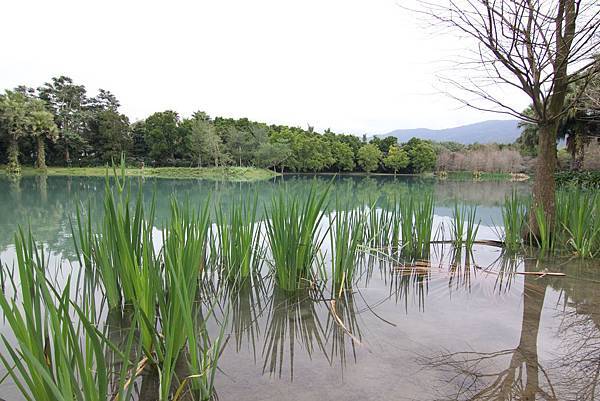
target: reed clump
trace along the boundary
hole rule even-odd
[[[532,206],[531,198],[518,197],[515,193],[506,198],[502,210],[504,227],[502,240],[506,249],[512,251],[518,251],[523,245],[522,239],[524,235],[530,238],[529,245],[538,248],[541,256],[555,255],[568,253],[581,258],[593,258],[600,255],[600,192],[595,190],[568,189],[558,191],[555,199],[556,211],[554,220],[549,220],[541,207]],[[531,227],[527,224],[527,218],[530,213],[537,226],[537,235],[532,235]]]
[[[452,239],[451,240],[455,248],[459,248],[466,247],[467,252],[471,252],[480,226],[480,221],[476,222],[477,208],[476,206],[468,206],[464,205],[460,206],[455,202],[450,230]]]
[[[50,400],[78,400],[87,401],[122,400],[129,399],[132,389],[127,390],[125,383],[130,364],[127,355],[132,345],[133,335],[129,336],[125,350],[117,350],[96,327],[96,312],[92,297],[87,298],[82,306],[78,306],[70,299],[71,281],[68,277],[64,289],[55,288],[46,278],[45,252],[36,243],[31,234],[20,230],[15,237],[15,246],[20,284],[18,297],[9,298],[4,292],[0,292],[0,305],[5,319],[15,339],[14,344],[3,334],[2,339],[7,350],[7,355],[0,355],[0,359],[22,395],[27,401]],[[108,347],[118,354],[123,362],[115,381],[111,382],[109,363],[106,357]]]
[[[353,283],[358,257],[358,247],[362,244],[364,232],[363,228],[364,222],[363,214],[356,210],[342,209],[338,202],[335,214],[329,216],[331,260],[331,270],[332,294],[339,294],[345,288],[349,288]]]
[[[261,224],[257,219],[257,195],[252,200],[242,197],[232,205],[227,213],[220,204],[216,209],[216,239],[213,243],[222,269],[228,281],[239,283],[244,282],[260,271],[265,255],[265,248],[262,243]]]
[[[399,209],[400,213],[401,255],[405,258],[414,260],[428,257],[430,252],[430,245],[432,237],[433,225],[434,206],[433,196],[430,192],[418,198],[411,197],[400,201]]]
[[[265,208],[266,222],[265,221],[266,233],[273,264],[274,277],[278,285],[282,290],[293,291],[310,284],[318,258],[319,250],[326,236],[320,229],[320,224],[324,216],[324,211],[329,190],[324,191],[320,196],[312,187],[305,200],[301,201],[282,192],[271,200],[270,209]]]

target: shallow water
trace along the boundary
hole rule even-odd
[[[222,303],[230,307],[227,345],[220,361],[216,389],[219,400],[362,400],[369,399],[392,400],[591,400],[600,395],[596,388],[600,366],[600,264],[566,259],[541,261],[523,256],[505,258],[497,248],[476,245],[472,257],[454,254],[450,246],[433,246],[430,271],[394,271],[392,264],[367,256],[361,264],[360,275],[352,290],[332,305],[326,292],[302,292],[293,298],[277,289],[269,278],[224,299]],[[375,203],[381,208],[405,194],[434,191],[436,223],[447,221],[455,201],[476,205],[482,224],[478,238],[496,239],[495,224],[501,223],[500,203],[514,190],[527,194],[528,184],[503,182],[464,182],[385,177],[375,178],[352,177],[330,178],[289,177],[261,183],[225,183],[190,180],[146,180],[143,185],[147,199],[156,190],[157,222],[165,221],[171,194],[198,204],[209,197],[212,204],[234,202],[240,193],[256,193],[261,203],[283,186],[302,197],[313,184],[322,189],[331,184],[333,193],[355,208]],[[51,266],[62,260],[74,260],[69,221],[78,203],[90,204],[96,210],[101,207],[105,180],[96,178],[26,177],[15,183],[0,177],[0,258],[10,266],[13,259],[12,236],[18,225],[30,224],[35,236],[51,253]],[[567,277],[535,277],[505,273],[517,271],[538,271],[565,272]],[[15,388],[9,383],[0,384],[0,399],[19,400]],[[65,261],[62,270],[55,267],[58,280],[71,269]]]

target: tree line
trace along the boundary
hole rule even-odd
[[[120,103],[114,94],[101,88],[95,96],[90,96],[84,85],[76,84],[70,77],[60,76],[52,79],[37,89],[21,86],[0,95],[0,143],[5,151],[0,152],[0,163],[6,164],[9,171],[18,173],[22,164],[43,168],[47,165],[58,166],[102,166],[126,153],[129,165],[166,166],[254,166],[286,172],[356,172],[419,173],[434,170],[437,154],[432,142],[414,138],[404,144],[398,144],[396,138],[374,138],[368,141],[366,135],[361,138],[353,135],[337,134],[329,130],[318,134],[312,127],[302,128],[256,122],[243,118],[238,119],[218,117],[213,118],[200,110],[188,118],[183,118],[176,112],[171,110],[156,112],[143,120],[131,123],[126,115],[119,111]]]

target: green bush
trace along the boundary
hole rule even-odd
[[[555,174],[556,182],[558,187],[576,187],[594,189],[600,189],[600,171],[583,171],[579,172],[575,171],[562,171]]]

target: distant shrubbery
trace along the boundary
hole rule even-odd
[[[501,173],[518,173],[528,171],[531,164],[531,158],[524,156],[517,150],[508,146],[492,144],[486,145],[474,145],[458,147],[454,146],[452,151],[444,146],[440,151],[437,160],[436,170],[441,171],[463,171],[478,172]]]

